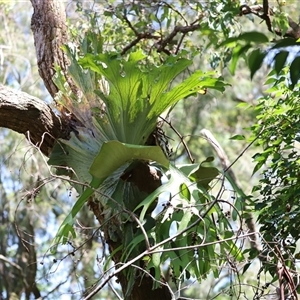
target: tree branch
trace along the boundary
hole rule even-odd
[[[273,32],[272,27],[270,16],[269,4],[268,0],[263,0],[263,7],[264,15],[263,13],[264,19],[265,21],[269,31],[272,32]]]
[[[125,14],[124,13],[123,18],[124,20],[129,27],[134,33],[136,35],[136,39],[135,39],[126,46],[124,48],[121,53],[121,55],[123,55],[129,50],[133,47],[143,39],[159,39],[159,36],[154,35],[149,32],[139,33],[134,27],[129,20]]]
[[[143,39],[151,39],[156,40],[161,39],[155,43],[155,46],[158,52],[164,52],[168,55],[172,54],[171,53],[166,47],[168,44],[172,43],[172,42],[174,38],[178,33],[182,33],[182,37],[180,42],[178,44],[176,51],[177,54],[183,38],[187,33],[200,29],[200,25],[195,23],[196,21],[191,24],[192,25],[180,26],[175,26],[171,33],[167,36],[165,38],[161,37],[160,37],[149,32],[145,32],[141,33],[137,31],[129,20],[126,15],[123,15],[123,19],[131,30],[133,31],[136,37],[135,39],[126,46],[124,48],[121,53],[121,55],[123,55]],[[175,11],[180,14],[182,18],[186,21],[182,15],[179,12]],[[172,7],[168,5],[170,8]]]
[[[0,127],[8,128],[25,135],[34,144],[40,147],[42,153],[47,156],[50,154],[56,138],[68,136],[68,129],[60,117],[58,117],[46,103],[39,99],[22,92],[11,89],[0,84]]]
[[[263,0],[263,5],[257,5],[249,6],[245,4],[241,5],[240,8],[240,15],[254,14],[266,22],[269,32],[273,32],[271,25],[270,15],[271,16],[275,15],[274,14],[273,10],[270,8],[267,0]],[[290,27],[286,32],[283,37],[288,37],[296,39],[300,39],[300,26],[294,21],[289,17],[288,18],[288,22]],[[282,32],[281,29],[275,28],[274,31],[276,35],[281,36],[282,36]]]
[[[192,24],[194,25],[182,26],[175,26],[171,33],[166,37],[160,41],[156,43],[157,51],[160,52],[164,51],[166,46],[173,41],[174,37],[179,33],[186,34],[200,29],[200,25],[198,24]]]

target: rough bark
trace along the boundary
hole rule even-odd
[[[40,75],[43,80],[46,87],[50,94],[54,97],[58,90],[52,79],[55,73],[54,66],[56,65],[60,66],[62,70],[66,70],[68,63],[66,56],[60,47],[67,42],[66,13],[62,1],[44,0],[31,0],[34,11],[31,23],[31,28],[33,33],[38,66]]]
[[[52,110],[46,103],[39,99],[22,92],[11,89],[0,84],[0,127],[8,128],[25,135],[30,141],[41,149],[42,153],[48,156],[51,151],[56,139],[60,137],[67,136],[68,131],[63,129],[67,126],[63,122]]]

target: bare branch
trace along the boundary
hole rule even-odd
[[[126,46],[124,48],[121,53],[121,55],[123,55],[129,50],[137,44],[143,39],[159,39],[159,37],[151,34],[152,33],[146,32],[144,33],[138,33],[137,38],[135,39]]]
[[[129,50],[133,47],[143,39],[159,39],[159,36],[154,35],[149,32],[139,33],[134,27],[125,14],[123,17],[124,20],[132,31],[133,31],[136,36],[136,39],[135,39],[126,46],[124,48],[121,53],[121,55],[123,55]]]
[[[52,110],[46,103],[39,99],[22,92],[11,89],[0,84],[0,127],[8,128],[25,135],[33,143],[39,146],[43,154],[47,156],[49,155],[56,139],[63,136],[67,137],[69,129],[63,130],[64,126],[62,121]]]
[[[200,29],[200,25],[198,24],[193,24],[195,25],[183,26],[175,26],[173,30],[167,37],[156,43],[157,50],[158,52],[162,52],[164,51],[166,46],[173,41],[174,37],[179,33],[186,34],[190,32],[196,31],[196,30]]]
[[[173,30],[169,35],[164,38],[153,34],[149,32],[145,32],[141,33],[137,31],[129,20],[126,15],[122,15],[124,20],[128,26],[134,33],[136,37],[133,41],[126,46],[124,48],[121,53],[121,55],[123,55],[129,50],[143,39],[151,39],[156,40],[160,39],[159,41],[155,43],[155,46],[158,52],[163,52],[167,54],[168,55],[172,54],[170,53],[172,52],[167,49],[166,50],[166,46],[172,42],[174,38],[178,33],[182,33],[182,36],[180,41],[177,46],[175,53],[178,53],[179,49],[180,46],[183,40],[183,39],[187,33],[192,32],[199,29],[201,25],[194,23],[198,21],[197,20],[192,23],[191,25],[181,26],[175,26]],[[185,21],[187,23],[183,16],[179,13],[179,12],[175,11],[181,15],[181,16]],[[168,6],[174,10],[169,4]],[[164,3],[167,5],[165,2]]]

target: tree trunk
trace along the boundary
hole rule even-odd
[[[65,9],[62,1],[48,0],[30,0],[34,9],[34,12],[32,16],[31,27],[34,37],[34,41],[36,50],[37,62],[40,76],[43,80],[46,87],[53,98],[57,92],[58,89],[52,79],[55,73],[54,66],[56,65],[66,72],[68,63],[66,56],[60,47],[67,42],[66,18]]]

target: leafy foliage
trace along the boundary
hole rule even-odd
[[[299,132],[299,103],[298,99],[299,87],[299,59],[298,40],[287,38],[278,42],[267,50],[253,49],[248,58],[248,64],[252,78],[266,60],[271,61],[270,66],[273,70],[268,74],[266,84],[270,87],[264,92],[265,96],[260,97],[255,107],[257,122],[250,128],[253,134],[252,141],[255,141],[256,146],[262,147],[262,151],[257,152],[253,157],[256,164],[253,170],[253,174],[261,173],[259,183],[253,189],[255,204],[255,209],[259,214],[258,221],[261,225],[260,231],[263,237],[263,249],[259,256],[263,265],[262,271],[268,272],[277,279],[278,273],[278,264],[282,264],[291,270],[296,271],[295,258],[300,256],[297,245],[299,241],[298,222],[298,206],[295,201],[299,195],[299,152],[298,148]],[[241,58],[243,54],[253,47],[249,44],[241,51],[236,51],[236,60],[232,60],[231,70],[235,70],[237,60]],[[258,253],[254,252],[249,257],[256,257]],[[297,287],[297,286],[290,289],[291,294]],[[225,44],[230,44],[230,40],[226,40]],[[233,41],[240,40],[237,36]],[[289,280],[293,286],[293,279]],[[273,54],[270,58],[269,52]],[[266,43],[262,38],[261,42]]]
[[[192,61],[182,57],[182,53],[167,58],[159,65],[151,63],[141,51],[132,52],[124,58],[115,53],[95,53],[95,46],[92,53],[77,53],[69,47],[65,48],[72,62],[69,70],[77,86],[83,93],[79,102],[72,94],[64,81],[62,76],[58,75],[56,81],[62,93],[56,100],[67,108],[81,121],[89,124],[92,134],[78,126],[79,135],[73,135],[69,141],[62,141],[66,146],[63,151],[57,147],[48,164],[61,165],[66,155],[67,166],[72,167],[79,178],[91,177],[90,186],[81,195],[60,228],[55,241],[56,246],[62,240],[66,242],[70,232],[75,235],[73,227],[74,217],[97,188],[103,196],[114,201],[102,201],[106,211],[111,211],[107,217],[111,215],[113,210],[126,212],[126,197],[122,200],[114,197],[129,188],[128,193],[131,194],[132,185],[123,182],[118,176],[135,160],[153,161],[163,166],[155,165],[168,176],[167,182],[158,188],[137,205],[135,211],[144,227],[143,231],[130,229],[131,225],[121,229],[124,235],[123,242],[124,253],[121,259],[124,263],[145,251],[145,265],[149,270],[154,269],[156,280],[160,280],[162,264],[167,264],[170,259],[174,277],[182,280],[191,276],[206,278],[209,272],[213,270],[215,278],[219,276],[218,270],[227,260],[229,255],[240,261],[243,257],[231,233],[231,225],[223,215],[217,199],[212,198],[208,192],[210,188],[209,184],[218,174],[217,169],[196,165],[178,167],[169,163],[157,146],[140,146],[146,144],[149,136],[155,129],[158,116],[168,108],[174,106],[178,101],[207,88],[224,91],[225,85],[221,77],[213,78],[214,73],[196,71],[181,83],[170,85],[174,78],[189,66]],[[151,216],[153,202],[164,192],[170,193],[169,199],[164,205],[165,209],[156,216]],[[80,167],[77,157],[83,153],[79,148],[84,149],[86,161],[81,160],[85,166],[90,165],[89,174],[78,174],[84,170],[84,166]],[[131,282],[126,293],[130,293],[136,270],[128,269],[127,275]],[[112,181],[113,188],[108,192],[102,185],[106,179]],[[130,215],[121,218],[123,223],[131,223]],[[93,113],[89,118],[85,112],[89,107]],[[145,250],[145,239],[149,240],[148,245]],[[98,148],[99,153],[90,161]],[[216,240],[227,240],[219,244]],[[120,206],[114,205],[116,200]],[[98,108],[103,104],[103,110]],[[92,139],[98,137],[97,142]]]
[[[277,77],[275,70],[269,74],[268,83],[273,85],[268,91],[269,95],[260,99],[256,109],[257,110],[259,123],[251,128],[258,137],[257,143],[263,147],[263,151],[256,153],[254,157],[256,164],[254,172],[262,171],[262,177],[259,185],[254,188],[254,191],[259,191],[261,197],[257,199],[255,208],[259,213],[259,220],[262,225],[261,229],[265,240],[264,247],[264,255],[269,255],[272,248],[269,248],[268,244],[277,244],[285,255],[286,263],[290,268],[295,268],[293,255],[297,256],[296,249],[296,244],[300,237],[297,229],[299,225],[298,218],[298,206],[297,201],[299,194],[299,165],[300,159],[298,147],[299,133],[299,106],[298,95],[299,87],[298,85],[291,91],[287,80],[288,68],[283,68]],[[273,273],[275,272],[274,266],[279,258],[273,254],[271,260],[268,260],[266,268]]]
[[[79,102],[70,92],[62,76],[59,72],[56,81],[62,92],[56,100],[63,105],[75,115],[77,119],[90,125],[90,128],[81,128],[80,137],[73,135],[69,141],[62,141],[67,147],[57,147],[53,152],[48,164],[61,165],[66,165],[73,168],[77,177],[86,179],[92,176],[91,187],[85,190],[61,226],[55,240],[56,246],[62,238],[65,243],[70,231],[74,237],[76,231],[72,228],[75,216],[98,187],[104,193],[100,186],[107,178],[120,168],[124,169],[132,160],[152,160],[167,166],[157,147],[140,147],[146,143],[150,135],[155,129],[159,115],[182,99],[194,94],[200,89],[208,87],[223,91],[225,85],[220,78],[212,78],[210,74],[197,71],[180,84],[168,90],[173,79],[190,65],[191,61],[178,55],[168,57],[164,63],[159,66],[147,62],[147,67],[145,67],[145,55],[140,51],[131,53],[127,59],[119,57],[116,53],[94,53],[97,47],[93,46],[93,54],[87,53],[77,61],[78,54],[69,47],[65,48],[71,59],[70,74],[83,94]],[[110,192],[106,197],[110,197],[118,185],[116,178]],[[85,47],[85,38],[80,48],[87,52],[92,47]],[[90,159],[100,147],[99,153],[91,163]],[[87,108],[94,109],[94,113],[88,116]],[[91,165],[89,172],[85,169],[87,165]],[[82,159],[78,165],[78,154]],[[99,111],[99,106],[103,105],[103,109]],[[123,145],[119,142],[128,143]]]
[[[286,38],[276,43],[270,48],[264,51],[260,49],[256,49],[251,52],[249,56],[248,61],[249,68],[251,72],[251,79],[254,75],[261,67],[265,58],[267,57],[268,53],[275,53],[273,60],[275,70],[278,76],[280,74],[286,64],[289,65],[289,73],[288,73],[290,80],[290,88],[293,89],[297,83],[300,77],[298,70],[300,61],[299,56],[299,42],[294,39],[290,38]],[[240,57],[242,53],[237,53],[236,61]],[[250,47],[244,49],[247,51]],[[290,53],[293,55],[289,58]]]
[[[282,252],[287,266],[294,270],[299,251],[295,248],[299,235],[295,226],[297,222],[298,173],[299,157],[297,148],[299,125],[297,100],[299,72],[297,55],[290,61],[288,46],[296,48],[299,43],[290,39],[282,40],[269,48],[270,37],[260,31],[242,32],[237,22],[240,9],[236,1],[221,0],[216,2],[180,1],[175,5],[166,1],[154,2],[114,2],[105,9],[104,17],[111,18],[105,26],[101,23],[102,35],[97,30],[99,20],[96,13],[86,10],[92,30],[82,25],[80,34],[70,25],[71,34],[76,41],[64,48],[71,61],[69,69],[74,85],[65,81],[64,75],[58,68],[55,81],[60,90],[56,99],[62,112],[68,111],[73,130],[69,140],[59,140],[48,163],[58,169],[57,175],[67,175],[79,194],[79,198],[62,224],[55,241],[56,245],[61,241],[70,243],[70,233],[75,235],[75,217],[87,221],[83,205],[93,197],[102,212],[104,223],[111,227],[107,231],[114,242],[121,236],[122,244],[112,252],[104,267],[108,273],[110,261],[119,256],[129,282],[125,296],[129,295],[136,279],[137,269],[128,263],[141,255],[143,264],[138,265],[155,277],[154,288],[161,283],[161,269],[169,268],[174,283],[208,279],[210,271],[216,279],[222,278],[224,266],[238,273],[236,265],[245,259],[244,254],[249,255],[249,260],[259,257],[274,277],[280,256],[272,245],[276,244]],[[248,141],[242,129],[254,113],[258,121],[251,129],[258,148],[254,158],[256,165],[253,172],[264,175],[253,191],[260,194],[255,201],[263,234],[264,248],[261,254],[254,250],[241,252],[241,245],[237,240],[243,229],[241,225],[248,218],[251,200],[229,175],[225,176],[214,167],[204,165],[208,163],[216,164],[210,156],[201,163],[178,165],[185,155],[180,155],[174,161],[149,139],[156,129],[158,116],[168,109],[173,110],[173,121],[180,114],[184,116],[184,134],[192,135],[189,145],[199,161],[203,160],[205,149],[195,136],[201,127],[210,127],[219,132],[222,143],[228,143],[230,152],[234,147],[232,141],[237,140],[244,144]],[[267,84],[272,86],[267,92],[256,85],[252,89],[268,95],[259,99],[257,104],[254,94],[252,105],[242,103],[249,108],[247,113],[228,106],[232,97],[231,90],[226,89],[225,101],[219,101],[213,90],[224,92],[226,85],[215,71],[206,71],[209,65],[215,69],[228,66],[229,72],[245,78],[238,63],[240,57],[245,60],[250,70],[252,80],[268,57],[268,51],[274,51],[273,72],[268,76]],[[139,191],[126,177],[139,162],[149,168],[165,182],[152,192]],[[283,35],[287,31],[287,18],[279,13],[273,17],[273,28],[279,25]],[[223,199],[223,191],[233,189],[236,198],[231,202]],[[186,99],[204,93],[205,101]],[[214,194],[210,188],[221,181],[221,188]],[[207,108],[218,100],[214,114]],[[194,125],[190,133],[186,126],[188,121]],[[84,3],[79,2],[77,8],[83,11]],[[117,264],[114,272],[122,272]],[[223,285],[231,286],[231,278]],[[222,210],[229,205],[229,213]],[[90,259],[90,270],[95,269]],[[249,183],[243,173],[243,178],[249,187]],[[56,203],[55,212],[61,208]],[[233,80],[233,88],[239,85]],[[113,219],[116,224],[108,223]]]
[[[169,199],[164,202],[164,210],[155,217],[156,221],[156,225],[147,232],[149,240],[151,239],[153,246],[149,249],[152,254],[147,260],[147,268],[155,268],[156,279],[159,280],[161,271],[160,268],[162,264],[169,263],[175,280],[180,280],[189,279],[192,275],[200,280],[206,278],[208,274],[212,271],[216,279],[219,275],[218,269],[225,263],[224,256],[228,257],[228,255],[239,261],[243,258],[242,254],[232,238],[231,226],[227,219],[223,216],[218,199],[212,199],[208,192],[209,187],[208,185],[215,177],[218,173],[217,169],[205,167],[198,165],[189,166],[185,165],[178,169],[171,166],[169,173],[169,178],[168,182],[149,195],[144,201],[140,203],[136,209],[143,208],[140,217],[142,221],[148,208],[153,200],[162,193],[166,191],[170,192]],[[130,255],[132,250],[137,248],[138,244],[144,242],[143,235],[141,234],[129,244],[129,250],[125,251],[126,255]],[[218,240],[229,239],[225,242],[218,243]]]

